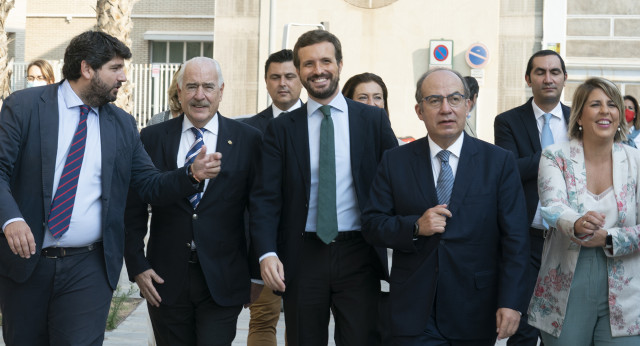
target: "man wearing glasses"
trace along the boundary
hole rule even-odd
[[[371,188],[370,198],[363,214],[363,237],[373,245],[394,248],[394,253],[390,292],[392,331],[395,345],[449,344],[454,345],[495,345],[496,339],[509,338],[516,330],[522,313],[526,312],[528,301],[525,279],[529,253],[525,201],[514,159],[507,151],[467,135],[463,131],[469,106],[469,90],[459,73],[446,69],[434,69],[424,74],[417,83],[415,111],[427,128],[428,136],[384,154]]]

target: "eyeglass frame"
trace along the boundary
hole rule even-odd
[[[33,82],[37,80],[38,81],[45,81],[47,80],[45,76],[27,76],[24,78],[28,81]]]
[[[444,101],[442,101],[446,98],[448,103],[450,107],[455,108],[456,108],[462,105],[463,103],[462,101],[466,100],[469,98],[467,96],[456,91],[456,92],[453,93],[445,96],[439,95],[430,95],[422,98],[421,101],[424,101],[426,105],[433,109],[437,109],[441,107],[442,107]],[[461,102],[457,104],[453,105],[450,99],[451,98],[455,96],[459,96],[462,97]],[[430,105],[429,100],[433,98],[439,100],[439,101],[438,105]]]

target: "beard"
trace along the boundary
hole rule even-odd
[[[118,82],[115,86],[111,86],[107,85],[96,73],[92,78],[88,90],[84,94],[82,98],[86,103],[88,105],[92,107],[99,107],[110,102],[115,101],[117,97],[117,93],[114,95],[112,95],[112,89],[117,86],[120,87],[122,83]]]
[[[326,99],[332,96],[336,91],[338,87],[339,81],[339,76],[335,76],[331,74],[325,74],[323,75],[313,75],[306,79],[301,81],[306,90],[309,95],[317,99]],[[308,81],[310,79],[317,78],[324,77],[330,80],[329,86],[324,90],[319,90],[313,89]]]

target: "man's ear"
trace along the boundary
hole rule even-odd
[[[83,77],[90,80],[93,76],[95,72],[95,70],[84,60],[82,60],[81,63],[81,70],[80,68],[81,76]]]

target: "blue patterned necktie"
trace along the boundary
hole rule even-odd
[[[439,204],[449,204],[451,194],[453,186],[454,180],[453,172],[449,163],[449,158],[451,153],[447,150],[442,150],[436,155],[440,160],[441,164],[441,168],[439,176],[438,175],[436,190]]]
[[[191,127],[191,131],[195,134],[195,140],[187,154],[185,160],[185,165],[192,164],[197,156],[200,152],[204,143],[203,133],[207,129],[199,129],[195,127]],[[189,201],[194,209],[196,209],[201,199],[202,195],[201,193],[197,193],[189,197]]]
[[[90,111],[89,105],[80,105],[80,118],[69,149],[65,163],[51,207],[48,223],[49,230],[54,238],[58,239],[68,230],[73,209],[85,148],[87,132],[87,117]]]
[[[336,174],[335,155],[334,128],[329,105],[324,105],[319,108],[324,117],[321,123],[320,133],[319,156],[318,189],[317,230],[317,235],[324,243],[329,244],[338,234],[336,191]]]
[[[548,113],[543,114],[544,119],[544,123],[542,128],[541,137],[541,145],[542,149],[543,149],[550,145],[554,144],[554,140],[552,132],[550,128],[550,121],[552,114]]]

